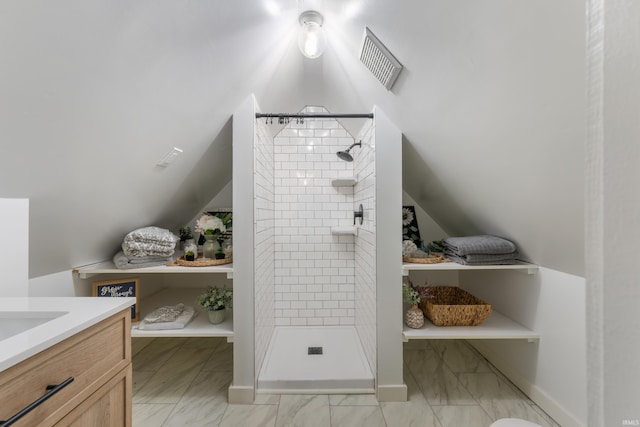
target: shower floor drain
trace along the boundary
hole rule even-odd
[[[308,347],[308,355],[322,355],[323,353],[323,347]]]

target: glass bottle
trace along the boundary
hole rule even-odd
[[[203,246],[203,256],[204,258],[213,259],[215,258],[216,247],[215,236],[213,235],[205,235],[206,240]]]
[[[198,246],[195,244],[194,239],[187,239],[186,241],[185,239],[184,250],[184,257],[186,261],[194,261],[197,259],[198,255]]]

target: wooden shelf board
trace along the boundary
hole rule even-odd
[[[159,307],[171,305],[175,305],[181,303],[194,306],[197,314],[193,320],[183,329],[167,330],[141,330],[137,329],[139,322],[132,324],[132,337],[226,337],[229,342],[233,342],[233,312],[228,310],[224,323],[213,325],[208,320],[207,313],[201,310],[200,306],[195,301],[196,297],[204,292],[206,289],[196,288],[167,288],[145,298],[141,298],[140,304],[141,320],[147,314]]]
[[[172,273],[223,273],[227,274],[227,278],[233,278],[233,263],[217,266],[202,267],[170,266],[163,265],[159,266],[134,269],[120,269],[116,268],[113,262],[109,261],[93,264],[73,269],[73,273],[84,279],[99,274],[150,274],[159,273],[163,274]]]
[[[403,335],[404,341],[415,339],[525,339],[531,342],[540,339],[540,335],[499,313],[494,310],[484,322],[476,326],[435,326],[429,320],[425,318],[425,325],[419,329],[413,329],[404,325],[403,330]]]
[[[426,270],[437,271],[455,271],[488,270],[509,270],[521,272],[528,274],[534,274],[538,271],[538,266],[534,264],[519,262],[518,264],[506,265],[464,265],[453,262],[449,262],[447,263],[426,264],[412,263],[403,263],[402,268],[403,275],[406,276],[411,271],[422,271]]]

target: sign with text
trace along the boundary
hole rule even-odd
[[[98,297],[136,297],[136,303],[131,308],[131,317],[132,321],[139,321],[139,311],[138,307],[139,299],[139,278],[130,278],[126,279],[118,279],[102,281],[93,283],[93,296]]]

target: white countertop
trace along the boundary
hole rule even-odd
[[[136,303],[135,298],[62,297],[35,297],[33,298],[0,298],[0,316],[11,316],[11,313],[22,312],[64,312],[65,314],[13,336],[0,340],[0,372],[91,326]]]

